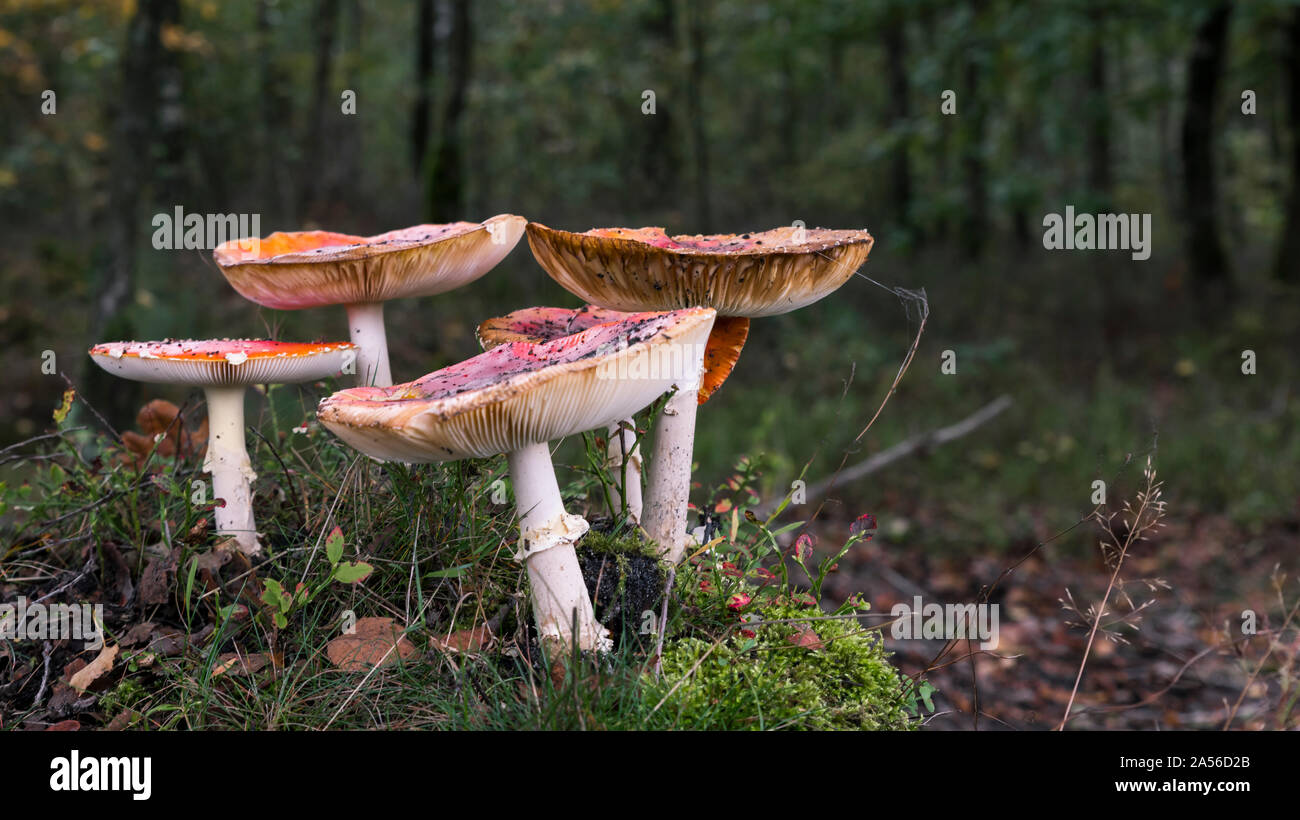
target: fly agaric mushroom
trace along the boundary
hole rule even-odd
[[[313,381],[340,374],[347,357],[356,355],[354,343],[292,343],[257,340],[166,340],[154,342],[119,342],[98,344],[89,350],[90,357],[103,369],[122,378],[142,382],[203,387],[208,411],[208,443],[203,470],[212,474],[214,496],[225,501],[215,512],[217,531],[234,537],[241,551],[252,556],[261,553],[251,502],[251,480],[256,479],[246,450],[244,432],[244,396],[247,385]]]
[[[591,304],[619,311],[669,310],[695,306],[714,307],[718,313],[706,358],[710,375],[725,379],[745,343],[750,318],[786,313],[811,304],[839,288],[865,262],[874,240],[866,230],[834,230],[787,227],[739,235],[667,236],[663,228],[605,228],[576,234],[529,222],[527,227],[530,246],[538,262],[558,284]],[[643,528],[665,549],[670,560],[680,561],[687,549],[686,522],[696,409],[721,383],[680,384],[656,424]]]
[[[483,321],[477,329],[478,340],[485,350],[504,343],[519,341],[539,343],[586,330],[597,325],[627,318],[630,314],[587,305],[576,310],[546,307],[527,308]],[[611,494],[611,511],[618,513],[625,499],[629,520],[635,524],[640,522],[642,512],[641,457],[634,419],[628,418],[610,424],[606,456],[606,467],[621,479],[622,495],[616,487]],[[725,381],[736,361],[747,330],[747,324],[720,331],[716,320],[704,353],[704,372],[699,393],[701,405]],[[740,333],[738,343],[735,336],[736,329]]]
[[[477,338],[485,351],[510,342],[542,343],[583,331],[601,324],[626,319],[630,314],[589,306],[575,310],[545,307],[526,308],[483,321],[477,329]],[[606,452],[606,468],[619,478],[610,493],[611,512],[617,515],[626,507],[628,519],[633,524],[639,523],[642,512],[641,471],[642,462],[634,418],[616,420],[609,425]]]
[[[520,341],[499,345],[479,355],[401,386],[351,388],[324,399],[317,410],[318,420],[350,446],[374,458],[411,463],[450,461],[506,454],[520,521],[520,548],[514,557],[528,567],[535,621],[540,638],[571,648],[571,635],[584,651],[609,648],[608,632],[596,621],[573,545],[589,529],[585,519],[565,512],[547,441],[610,424],[651,403],[674,382],[673,363],[689,358],[691,349],[702,346],[713,325],[715,310],[697,308],[664,313],[641,313],[538,345]]]
[[[213,251],[214,258],[230,285],[248,300],[273,309],[293,310],[340,304],[346,306],[352,340],[359,348],[357,366],[358,384],[390,386],[392,381],[383,316],[383,303],[391,299],[436,295],[472,282],[496,266],[515,247],[525,227],[525,218],[504,213],[479,223],[465,222],[419,225],[368,237],[320,231],[277,232],[250,245],[249,239],[228,240]]]

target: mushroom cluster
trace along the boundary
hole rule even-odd
[[[739,235],[669,237],[661,228],[606,228],[571,234],[504,213],[480,223],[420,225],[370,237],[320,231],[284,233],[224,243],[213,254],[232,288],[256,304],[284,311],[341,304],[347,311],[351,342],[304,344],[248,340],[125,342],[98,345],[89,352],[98,365],[126,379],[203,387],[208,400],[209,440],[204,469],[213,474],[218,528],[251,555],[261,549],[251,506],[253,471],[244,446],[243,391],[248,384],[311,381],[351,371],[358,385],[323,398],[316,412],[320,422],[346,444],[375,459],[419,464],[504,455],[515,494],[519,536],[515,558],[527,569],[538,636],[563,648],[601,651],[611,646],[607,630],[596,620],[574,549],[589,523],[566,510],[552,464],[549,441],[601,428],[608,430],[607,466],[615,481],[609,500],[615,516],[642,529],[666,560],[680,563],[692,541],[686,525],[697,409],[728,379],[748,336],[750,319],[789,312],[819,300],[845,283],[866,259],[873,241],[868,232],[791,228]],[[526,231],[534,257],[552,279],[588,304],[579,308],[530,307],[483,321],[476,332],[484,353],[411,381],[393,385],[382,307],[389,299],[435,295],[472,282],[500,263]],[[654,424],[643,502],[641,449],[634,416],[666,394],[668,398]]]
[[[527,227],[529,242],[537,261],[558,284],[592,305],[620,311],[669,310],[693,305],[716,308],[719,317],[704,355],[709,370],[696,379],[679,382],[656,424],[643,526],[670,561],[680,562],[692,541],[687,534],[687,512],[697,404],[705,402],[729,375],[747,338],[750,319],[790,312],[818,301],[844,284],[866,260],[874,241],[866,230],[834,230],[787,227],[747,234],[667,236],[662,228],[609,228],[573,233],[530,222]]]
[[[321,231],[276,233],[264,238],[238,238],[215,248],[214,258],[228,281],[243,297],[270,308],[293,309],[339,304],[347,306],[352,343],[297,344],[265,340],[199,340],[102,343],[90,349],[91,358],[105,370],[130,380],[202,387],[206,396],[210,437],[203,470],[212,473],[218,533],[233,536],[240,550],[252,556],[262,552],[253,514],[251,481],[255,478],[244,444],[244,391],[248,385],[312,381],[353,372],[361,384],[392,385],[382,311],[385,300],[441,293],[476,280],[501,261],[520,240],[526,220],[505,213],[479,223],[461,222],[442,225],[419,225],[369,237]]]

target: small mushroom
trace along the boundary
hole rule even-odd
[[[142,382],[203,387],[208,411],[208,442],[203,471],[213,474],[213,495],[225,503],[214,511],[218,532],[233,536],[241,551],[252,556],[262,553],[251,504],[251,481],[256,478],[246,451],[244,432],[244,396],[247,385],[314,381],[339,374],[347,358],[356,356],[354,343],[292,343],[258,340],[167,340],[152,342],[117,342],[95,345],[88,353],[102,369],[123,378]]]
[[[360,385],[392,386],[392,379],[383,316],[384,302],[392,299],[436,295],[475,281],[498,264],[515,247],[525,227],[525,218],[504,213],[479,223],[465,222],[419,225],[368,237],[322,231],[278,232],[264,238],[231,240],[217,247],[212,255],[232,288],[251,301],[273,309],[292,310],[340,304],[346,307],[352,341],[358,346],[357,377]]]
[[[520,522],[519,549],[514,557],[526,565],[532,591],[535,624],[542,639],[572,649],[574,635],[579,649],[600,651],[609,647],[608,631],[596,621],[573,546],[589,527],[584,518],[566,513],[551,461],[548,441],[608,425],[635,413],[669,388],[675,376],[662,362],[682,359],[686,350],[704,345],[716,313],[708,308],[638,314],[544,343],[510,342],[406,384],[389,387],[359,387],[338,392],[322,401],[316,414],[321,423],[354,448],[374,458],[411,463],[435,462],[506,455]]]
[[[843,285],[866,260],[874,240],[866,230],[834,230],[787,227],[741,235],[668,236],[662,228],[602,228],[576,234],[529,222],[527,229],[530,246],[538,262],[559,285],[591,304],[618,311],[670,310],[696,306],[713,307],[719,314],[704,357],[710,376],[678,383],[656,424],[650,461],[643,527],[661,546],[670,560],[681,561],[691,541],[686,531],[696,409],[720,384],[737,360],[747,336],[750,318],[787,313],[817,301]]]

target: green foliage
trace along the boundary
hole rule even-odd
[[[294,610],[308,605],[333,582],[348,584],[357,584],[369,577],[373,571],[373,566],[365,562],[355,561],[343,562],[342,558],[344,547],[344,539],[341,528],[335,526],[326,539],[326,556],[330,566],[328,574],[310,586],[301,582],[295,584],[291,593],[280,582],[269,578],[265,580],[261,599],[266,605],[275,626],[282,629],[288,625],[288,619]]]
[[[610,533],[592,529],[582,537],[581,546],[594,552],[618,555],[637,555],[652,558],[658,557],[653,543],[635,535],[627,535],[616,533]]]
[[[655,687],[668,700],[664,708],[673,710],[684,725],[734,729],[802,728],[807,729],[907,729],[916,726],[907,714],[904,682],[888,660],[878,636],[852,619],[810,619],[808,608],[789,604],[765,606],[752,611],[764,622],[744,631],[738,630],[720,642],[688,637],[669,642],[664,651],[662,678]],[[814,650],[797,644],[798,636],[813,628],[822,647]],[[771,623],[788,618],[793,623]],[[737,715],[737,705],[745,708]]]

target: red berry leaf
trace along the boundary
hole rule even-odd
[[[798,537],[792,549],[792,554],[797,561],[805,562],[811,559],[816,542],[816,537],[806,533]]]
[[[864,542],[872,539],[876,533],[877,529],[877,522],[875,516],[868,513],[858,517],[849,528],[850,537],[857,537]]]

